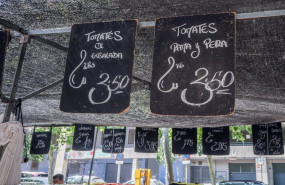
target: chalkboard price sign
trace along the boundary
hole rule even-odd
[[[272,123],[270,124],[264,124],[252,125],[253,141],[253,146],[254,154],[257,155],[279,155],[284,154],[284,149],[282,132],[282,128],[281,123]]]
[[[102,152],[107,153],[122,153],[124,152],[125,138],[126,133],[126,129],[105,129],[104,132],[103,139]]]
[[[158,144],[158,128],[144,128],[138,127],[136,128],[135,139],[135,152],[148,153],[155,153],[157,152]]]
[[[210,116],[227,115],[234,112],[235,102],[235,13],[223,13],[222,14],[200,15],[179,17],[161,18],[156,20],[155,31],[155,37],[152,78],[150,108],[152,113],[164,115]]]
[[[74,135],[73,140],[72,150],[79,151],[89,151],[93,149],[94,135],[95,128],[94,125],[80,124],[76,124],[75,127]]]
[[[229,139],[229,127],[218,127],[214,128],[203,128],[202,140],[203,150],[203,154],[208,155],[229,155],[230,150]]]
[[[2,83],[4,68],[5,59],[6,51],[9,41],[10,34],[9,30],[0,30],[0,91],[2,88]]]
[[[197,128],[182,129],[178,128],[173,128],[172,131],[172,153],[177,154],[196,154],[197,152]]]
[[[60,105],[60,109],[65,112],[86,113],[122,113],[128,109],[130,101],[130,92],[131,88],[134,53],[137,20],[127,20],[125,21],[80,24],[72,25],[69,48],[68,52],[61,99]]]
[[[49,152],[50,146],[51,136],[51,132],[34,132],[32,136],[31,146],[30,150],[30,154],[47,154]]]

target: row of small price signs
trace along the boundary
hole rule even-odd
[[[282,134],[282,128],[281,123],[273,123],[269,124],[260,124],[252,126],[253,140],[253,150],[255,155],[280,155],[284,153],[283,139]],[[230,136],[229,127],[216,127],[214,128],[203,128],[202,137],[203,154],[210,155],[229,155],[230,151],[230,147],[229,136]],[[193,154],[197,153],[197,128],[172,128],[172,152],[175,154]],[[156,153],[159,145],[158,138],[158,128],[143,128],[137,127],[135,133],[135,152],[148,153]],[[103,135],[102,151],[106,153],[123,153],[124,149],[126,134],[126,129],[115,129],[105,128]],[[76,124],[75,127],[72,149],[79,151],[88,151],[93,149],[95,127],[94,125]],[[47,154],[50,146],[51,132],[34,132],[33,134],[30,152],[32,154]]]
[[[209,116],[227,115],[232,114],[235,108],[235,49],[236,17],[235,13],[223,13],[219,14],[186,16],[180,17],[160,18],[155,20],[155,35],[153,53],[150,105],[150,111],[155,114],[168,115]],[[72,26],[61,98],[60,107],[61,111],[76,113],[122,113],[129,109],[131,85],[133,77],[133,70],[138,20],[126,20],[122,21],[78,24]]]

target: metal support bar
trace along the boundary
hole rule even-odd
[[[99,126],[96,127],[95,139],[93,147],[94,151],[92,157],[91,164],[90,168],[88,181],[88,185],[90,185],[92,173],[93,171],[94,160],[96,151],[97,139],[98,134]]]
[[[52,28],[48,29],[34,30],[29,30],[28,33],[30,35],[38,35],[53,34],[69,34],[71,31],[71,27],[64,27],[60,28]]]
[[[36,40],[45,44],[51,46],[65,52],[69,51],[68,50],[68,48],[60,45],[54,42],[44,38],[37,36],[31,36],[32,39]]]
[[[44,91],[49,89],[57,85],[62,82],[63,82],[64,79],[60,79],[60,80],[54,82],[46,86],[31,93],[25,96],[20,98],[22,102],[23,101],[24,101],[37,95]],[[150,82],[143,80],[135,76],[133,76],[133,79],[144,84],[148,86],[148,91],[150,88]]]
[[[31,93],[25,96],[20,98],[22,100],[20,101],[24,101],[37,95],[44,91],[53,87],[57,85],[62,82],[63,82],[63,79],[61,79],[59,80],[54,82],[46,86]]]
[[[277,16],[284,16],[285,14],[285,9],[280,9],[282,10],[275,10],[258,12],[240,13],[237,14],[237,20],[244,20],[248,19],[261,18]],[[57,34],[67,34],[71,32],[71,27],[64,27],[60,28],[56,28],[42,29],[34,30],[30,30],[25,34],[34,35],[38,35]],[[155,21],[142,21],[144,22],[139,22],[139,27],[142,28],[147,28],[154,27],[155,25]],[[18,34],[11,34],[15,36],[21,36]],[[2,21],[6,22],[3,20],[1,21],[0,19],[0,24],[5,25],[1,23],[3,22]]]
[[[22,67],[24,60],[25,55],[28,42],[29,38],[29,36],[23,36],[22,39],[21,49],[19,58],[17,68],[15,74],[13,83],[12,88],[10,95],[10,99],[13,100],[15,99],[16,92],[18,87],[18,83],[19,81],[22,68]],[[13,103],[9,103],[6,108],[5,113],[4,120],[5,122],[9,121],[12,110],[14,104]]]
[[[237,19],[240,20],[252,19],[257,18],[261,18],[277,16],[284,16],[285,14],[285,9],[280,9],[282,10],[273,10],[269,11],[255,12],[245,13],[241,13],[237,14]]]
[[[142,28],[148,28],[156,26],[155,25],[155,21],[147,21],[143,22],[139,22],[139,27]]]
[[[16,31],[17,32],[21,33],[21,34],[18,34],[11,32],[11,35],[14,36],[21,36],[22,33],[23,35],[29,35],[29,31],[26,30],[20,27],[19,26],[9,22],[5,20],[0,18],[0,25],[6,26],[5,27]],[[56,48],[65,52],[69,49],[56,43],[47,39],[34,35],[33,37],[32,34],[30,38],[31,38],[38,41],[48,45]]]
[[[0,24],[6,27],[7,28],[12,29],[22,34],[27,35],[28,33],[28,31],[23,29],[24,28],[19,27],[19,26],[12,23],[10,23],[10,22],[0,18]]]

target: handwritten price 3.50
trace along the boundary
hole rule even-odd
[[[204,105],[208,103],[213,99],[214,95],[214,94],[225,95],[230,95],[229,88],[234,82],[234,74],[232,71],[228,71],[224,73],[223,71],[219,71],[215,72],[213,76],[210,79],[209,74],[209,73],[207,69],[202,67],[202,68],[197,69],[195,72],[195,76],[200,78],[191,82],[190,83],[190,87],[201,85],[208,94],[209,94],[207,99],[205,101],[201,102],[196,102],[194,103],[193,101],[186,98],[186,95],[188,88],[183,89],[181,92],[181,99],[185,104],[193,106],[199,106]],[[164,81],[165,79],[172,70],[176,68],[179,69],[184,67],[184,65],[182,64],[176,64],[175,60],[172,56],[168,58],[168,63],[170,67],[161,77],[157,82],[157,86],[158,90],[164,93],[168,93],[179,88],[179,86],[178,82],[175,82],[171,83],[170,87],[166,88],[164,85]],[[201,97],[203,94],[205,93],[201,93]]]
[[[123,89],[127,87],[130,82],[130,77],[127,75],[117,75],[112,79],[111,79],[109,74],[107,73],[102,73],[99,77],[99,79],[103,79],[100,82],[96,83],[98,90],[98,86],[101,86],[100,90],[101,89],[105,89],[106,93],[102,93],[102,94],[106,94],[104,100],[97,101],[93,99],[93,95],[96,89],[95,87],[91,87],[88,94],[88,98],[91,104],[103,104],[109,101],[113,92],[115,93],[113,94],[119,94],[124,93]],[[76,89],[80,88],[84,85],[87,84],[87,80],[85,76],[82,77],[80,83],[75,82],[75,79],[74,81],[76,71],[82,67],[83,71],[84,70],[92,69],[96,67],[95,63],[91,62],[86,62],[86,60],[87,52],[83,49],[80,54],[81,60],[80,64],[73,70],[69,77],[69,83],[71,87]]]

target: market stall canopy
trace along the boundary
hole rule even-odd
[[[131,101],[130,108],[125,114],[92,114],[62,113],[59,108],[62,83],[30,99],[24,100],[22,106],[25,125],[39,125],[85,123],[97,125],[112,125],[150,127],[198,127],[239,125],[259,123],[271,123],[285,121],[285,36],[284,32],[285,22],[285,5],[282,0],[276,1],[228,1],[223,0],[215,1],[208,0],[200,1],[183,1],[179,0],[169,1],[104,1],[95,3],[90,1],[60,1],[46,0],[38,1],[34,0],[28,1],[9,0],[0,2],[0,17],[27,30],[49,29],[62,27],[66,29],[52,29],[53,33],[63,31],[59,34],[51,34],[39,36],[53,41],[63,46],[61,51],[33,39],[28,45],[17,91],[16,98],[20,98],[55,81],[63,78],[67,53],[63,51],[69,44],[70,27],[74,23],[99,22],[132,19],[138,19],[139,23],[133,74],[145,84],[133,79],[131,90]],[[145,21],[153,21],[157,18],[200,14],[219,13],[222,12],[237,12],[236,59],[236,94],[235,111],[233,115],[218,117],[160,116],[151,114],[149,110],[150,98],[150,93],[148,84],[151,80],[152,63],[154,36],[154,23]],[[19,38],[13,37],[8,47],[5,66],[2,91],[7,97],[10,93],[15,70],[17,65],[20,46]],[[6,104],[1,103],[0,114],[4,113]],[[40,33],[31,31],[30,34]]]

